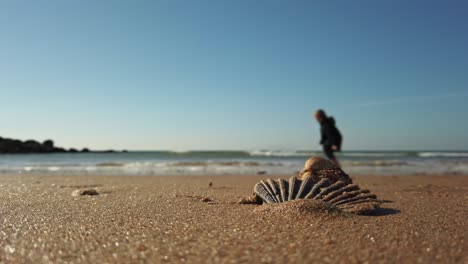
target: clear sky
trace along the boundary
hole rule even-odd
[[[68,147],[111,148],[137,150],[240,149],[319,149],[319,129],[311,115],[316,108],[323,108],[336,118],[338,126],[344,135],[344,149],[361,150],[433,149],[468,150],[468,1],[374,1],[339,1],[233,0],[95,1],[48,0],[40,1],[6,0],[0,3],[0,136],[24,139],[54,139],[57,145]]]

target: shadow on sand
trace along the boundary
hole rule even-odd
[[[383,216],[390,215],[399,214],[401,211],[397,209],[387,208],[379,208],[374,211],[371,213],[365,215],[370,216]]]

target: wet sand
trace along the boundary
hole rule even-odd
[[[161,262],[188,263],[309,263],[313,262],[350,263],[380,262],[393,263],[468,263],[468,176],[360,176],[352,177],[355,183],[370,190],[380,198],[394,202],[383,204],[382,209],[369,216],[359,216],[320,210],[310,213],[288,210],[272,213],[255,205],[240,205],[236,203],[241,197],[251,194],[254,183],[269,176],[231,176],[123,177],[85,176],[75,177],[2,175],[0,179],[0,263],[157,263]],[[101,194],[92,196],[72,196],[75,190],[95,188]]]

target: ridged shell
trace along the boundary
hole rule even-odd
[[[262,199],[264,204],[269,204],[285,202],[293,200],[306,199],[311,199],[320,200],[329,203],[338,208],[344,211],[354,213],[367,213],[377,208],[382,202],[378,200],[375,194],[372,194],[367,190],[360,189],[356,184],[348,184],[342,181],[333,182],[326,178],[323,178],[317,181],[312,176],[307,176],[302,179],[293,176],[287,181],[283,179],[274,180],[270,179],[257,183],[254,188],[254,193]]]
[[[316,182],[323,178],[326,178],[333,182],[341,181],[347,184],[351,184],[352,182],[351,178],[339,167],[335,164],[329,160],[318,157],[314,157],[307,160],[302,170],[298,176],[299,179],[303,179],[309,176],[311,176]]]

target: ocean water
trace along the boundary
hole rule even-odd
[[[311,156],[322,156],[321,152],[313,151],[279,151],[260,150],[256,151],[193,151],[183,152],[161,151],[117,153],[81,153],[0,155],[0,174],[42,174],[65,175],[192,175],[249,175],[253,174],[286,175],[292,175],[301,170],[305,161]],[[459,174],[468,175],[468,152],[437,151],[346,151],[337,154],[343,168],[348,174],[383,175],[452,174]]]

